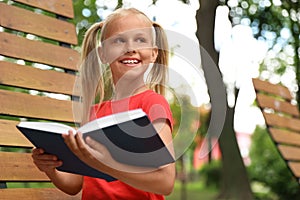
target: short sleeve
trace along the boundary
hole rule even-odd
[[[172,131],[173,129],[173,119],[172,114],[169,103],[167,101],[163,96],[155,93],[152,93],[152,94],[148,96],[148,95],[143,99],[143,103],[142,107],[144,111],[145,112],[146,112],[149,118],[152,122],[159,119],[165,119],[168,121]]]

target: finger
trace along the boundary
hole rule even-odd
[[[32,150],[32,154],[37,155],[39,154],[43,154],[44,152],[45,151],[41,148],[35,148]]]
[[[54,155],[49,154],[45,154],[43,149],[39,148],[36,148],[32,150],[32,158],[38,160],[50,160],[57,161],[58,159],[58,157]]]
[[[91,153],[92,151],[94,155],[98,155],[96,157],[99,161],[103,162],[104,157],[108,154],[108,151],[105,146],[95,140],[94,141],[91,137],[87,137],[86,139],[87,145],[90,149]]]
[[[32,157],[37,160],[45,160],[58,161],[59,160],[57,156],[53,155],[45,154],[41,154],[43,155],[33,155]]]
[[[32,158],[35,160],[39,160],[44,161],[46,160],[57,161],[59,160],[57,156],[49,154],[32,154]]]
[[[82,138],[82,134],[79,132],[78,131],[75,137],[75,140],[79,149],[84,150],[86,150],[86,145]]]
[[[84,141],[81,133],[79,132],[77,133],[75,138],[78,146],[80,150],[83,155],[83,156],[87,157],[94,158],[94,157],[91,152],[91,148],[88,147]]]
[[[102,152],[106,151],[106,147],[100,143],[90,137],[87,137],[86,140],[86,142],[88,145],[89,146],[93,149],[101,153]]]
[[[73,151],[74,153],[78,153],[78,150],[77,143],[76,143],[73,131],[70,130],[68,133],[69,134],[63,134],[62,137],[63,137],[65,142],[72,152]]]
[[[46,160],[34,160],[34,163],[39,166],[42,166],[51,167],[49,168],[53,167],[57,167],[62,165],[62,161],[58,161]]]

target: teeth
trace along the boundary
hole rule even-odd
[[[127,64],[136,64],[139,62],[136,60],[125,60],[123,61],[122,62],[122,63]]]

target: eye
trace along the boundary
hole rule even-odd
[[[147,41],[147,39],[143,37],[139,37],[135,40],[139,43],[146,43]]]
[[[117,44],[120,43],[124,43],[125,41],[125,39],[120,37],[118,37],[114,39],[113,42],[113,43]]]

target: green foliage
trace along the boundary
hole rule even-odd
[[[215,200],[218,193],[218,192],[216,189],[212,188],[207,188],[202,181],[198,181],[194,182],[188,182],[186,186],[187,194],[187,200]],[[166,196],[166,200],[182,200],[182,184],[177,180],[175,183],[174,189],[172,193],[168,196]]]
[[[102,20],[99,16],[97,11],[99,10],[97,9],[106,9],[104,8],[97,8],[96,4],[96,0],[73,0],[74,14],[75,16],[73,21],[76,26],[78,38],[78,44],[80,47],[85,33],[88,28],[94,23]]]
[[[174,135],[176,138],[176,140],[174,140],[175,151],[179,149],[183,150],[183,148],[187,148],[194,149],[195,145],[193,141],[198,131],[198,128],[196,128],[197,123],[199,123],[200,117],[199,111],[197,107],[194,107],[191,103],[189,96],[182,94],[183,95],[179,94],[177,96],[173,95],[173,101],[170,105],[172,112],[174,120],[174,124],[173,131]]]
[[[7,185],[8,188],[54,188],[54,187],[53,183],[45,182],[8,182]]]
[[[251,165],[248,167],[249,172],[249,177],[251,181],[260,182],[266,186],[269,187],[272,192],[278,195],[279,199],[285,200],[286,199],[300,199],[300,189],[299,185],[296,180],[292,175],[286,164],[282,158],[277,150],[266,129],[261,127],[257,127],[252,137],[252,144],[250,150]]]
[[[206,187],[212,187],[218,189],[220,188],[221,178],[221,172],[222,168],[221,161],[214,160],[211,162],[203,165],[203,166],[199,171],[200,177],[202,177],[203,178],[206,185]]]
[[[299,48],[300,50],[299,34],[300,26],[298,17],[300,13],[299,6],[300,0],[286,1],[276,1],[254,0],[238,0],[238,4],[230,4],[231,1],[226,1],[230,6],[230,16],[233,25],[239,24],[248,25],[252,28],[253,33],[256,38],[261,41],[265,41],[268,45],[269,51],[268,55],[264,59],[262,64],[260,67],[260,72],[264,75],[263,79],[270,79],[274,77],[278,77],[289,74],[293,71],[296,75],[296,81],[291,80],[294,88],[297,88],[296,84],[300,85],[300,73]],[[300,99],[300,91],[297,98]]]

